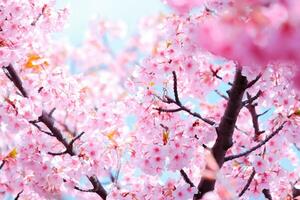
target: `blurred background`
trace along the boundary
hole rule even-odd
[[[91,20],[96,17],[99,17],[110,20],[122,20],[127,24],[128,28],[128,34],[134,33],[137,28],[137,24],[140,18],[151,15],[166,11],[167,9],[161,0],[60,0],[56,2],[59,8],[66,6],[69,7],[70,13],[70,17],[68,21],[68,25],[62,36],[71,42],[70,43],[75,45],[80,44],[88,27]]]

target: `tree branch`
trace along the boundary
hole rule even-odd
[[[176,72],[174,71],[172,71],[173,79],[173,88],[175,100],[177,105],[180,106],[181,104],[180,100],[179,99],[178,92],[177,83],[177,79]]]
[[[54,119],[51,117],[49,115],[46,111],[42,111],[42,115],[37,119],[41,122],[44,123],[51,132],[54,138],[55,137],[66,149],[65,151],[72,156],[76,155],[75,151],[74,150],[73,145],[72,145],[69,143],[67,141],[63,136],[61,132],[58,128],[54,126]]]
[[[193,116],[199,119],[212,126],[215,126],[216,124],[217,123],[209,119],[202,117],[199,113],[191,111],[190,109],[183,105],[181,105],[177,104],[177,102],[171,98],[167,96],[166,97],[168,101],[168,102],[176,104],[179,108],[177,109],[171,109],[171,110],[160,108],[154,108],[157,110],[161,112],[167,112],[184,111]]]
[[[93,176],[88,177],[89,180],[93,186],[93,188],[91,189],[82,189],[77,186],[73,187],[77,190],[83,192],[92,192],[96,193],[104,200],[106,200],[107,196],[107,194],[106,190],[105,190],[100,182],[97,177],[93,175]]]
[[[268,109],[262,113],[257,115],[259,117],[263,116],[264,115],[270,111],[272,109]]]
[[[2,169],[5,163],[5,160],[3,160],[0,166],[0,171]]]
[[[81,133],[72,139],[69,144],[71,146],[73,146],[74,143],[83,136],[85,132],[81,132]]]
[[[237,196],[242,197],[245,192],[247,191],[250,186],[253,179],[256,173],[254,169],[253,170],[246,184],[242,190],[239,194],[239,195]]]
[[[211,73],[212,71],[213,76],[222,81],[223,81],[229,85],[231,86],[234,85],[230,82],[225,82],[221,76],[218,75],[218,72],[222,69],[220,68],[219,68],[215,70],[211,67],[210,66]]]
[[[54,120],[51,115],[55,110],[56,109],[51,109],[53,110],[49,113],[43,110],[41,116],[39,116],[38,120],[30,121],[28,122],[32,124],[40,130],[41,130],[37,124],[39,122],[40,122],[44,123],[51,132],[51,134],[50,134],[45,131],[41,131],[51,136],[56,138],[59,142],[63,144],[66,149],[64,152],[57,153],[53,153],[49,152],[48,153],[52,155],[61,155],[65,154],[65,152],[72,156],[76,155],[75,150],[74,152],[73,146],[74,142],[80,138],[84,133],[84,132],[73,138],[69,144],[66,139],[63,136],[61,132],[58,128],[54,126]],[[9,66],[5,67],[3,67],[4,72],[9,79],[13,82],[16,88],[20,91],[23,96],[23,97],[28,98],[28,94],[26,90],[23,88],[21,79],[20,78],[16,72],[11,64]],[[104,200],[106,199],[107,193],[96,176],[94,175],[90,177],[88,177],[90,181],[94,187],[94,192],[96,193]],[[4,165],[4,161],[3,163],[0,165]]]
[[[22,84],[22,82],[17,73],[11,64],[9,64],[9,65],[5,67],[5,66],[2,67],[5,74],[14,84],[20,92],[21,92],[22,96],[28,98],[28,94],[24,88]]]
[[[262,75],[261,72],[256,78],[248,83],[247,88],[250,88],[251,87],[258,82],[259,78],[260,79]]]
[[[153,108],[156,110],[160,112],[167,112],[172,113],[182,111],[184,110],[181,108],[171,109],[157,108]]]
[[[293,186],[292,192],[293,198],[297,198],[296,197],[300,196],[300,189],[298,189],[294,187]]]
[[[159,111],[160,112],[175,112],[184,111],[193,116],[199,119],[212,126],[215,126],[216,124],[217,123],[209,119],[202,117],[199,113],[191,111],[190,109],[183,105],[182,104],[178,96],[177,82],[177,78],[176,73],[175,71],[172,72],[173,76],[173,88],[174,92],[175,100],[170,97],[166,95],[162,98],[158,96],[155,96],[163,102],[166,103],[170,104],[174,104],[178,106],[178,108],[174,109],[155,108],[154,109]]]
[[[190,185],[190,187],[195,187],[194,183],[192,182],[186,173],[182,168],[180,171],[180,173],[186,183]]]
[[[228,161],[241,157],[249,155],[250,153],[258,149],[264,145],[275,136],[282,130],[284,126],[287,121],[284,122],[272,133],[268,136],[262,141],[258,144],[246,151],[242,153],[234,155],[231,155],[224,158],[225,162]]]
[[[269,189],[263,189],[262,191],[264,195],[265,198],[269,200],[272,200],[272,197]]]
[[[259,140],[259,136],[263,133],[266,131],[260,131],[259,124],[258,120],[259,116],[256,111],[256,106],[258,105],[252,102],[254,101],[250,99],[253,99],[249,93],[247,93],[248,102],[249,102],[245,107],[247,108],[251,116],[252,120],[252,122],[254,130],[254,140],[257,141]]]
[[[54,137],[54,135],[50,132],[43,130],[38,124],[39,121],[35,120],[31,121],[28,122],[35,126],[38,130],[52,137]]]
[[[21,190],[14,199],[14,200],[18,200],[20,197],[20,196],[23,192],[23,190]]]
[[[68,152],[66,149],[65,151],[56,153],[52,152],[48,152],[48,154],[54,156],[58,156],[66,154],[68,154]]]
[[[218,90],[217,89],[213,91],[217,92],[215,93],[217,94],[221,97],[226,100],[229,100],[229,98],[223,94]]]
[[[243,106],[245,106],[252,103],[257,99],[259,98],[262,93],[262,92],[263,91],[259,90],[256,95],[252,97],[249,93],[247,93],[247,97],[248,99],[247,100],[243,102]]]
[[[229,97],[228,103],[220,123],[216,129],[217,133],[217,138],[212,148],[212,154],[220,168],[221,168],[224,162],[225,155],[227,151],[233,144],[232,138],[238,116],[240,111],[242,107],[242,101],[244,93],[247,88],[248,84],[247,78],[244,75],[243,77],[241,68],[237,65],[234,81],[230,90],[228,93]],[[204,177],[202,177],[198,185],[198,193],[194,195],[194,200],[198,200],[206,193],[210,191],[214,190],[215,182],[216,180],[207,179]]]

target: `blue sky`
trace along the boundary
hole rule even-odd
[[[95,17],[98,16],[102,17],[106,19],[117,20],[122,20],[128,25],[128,29],[129,33],[133,33],[136,29],[137,23],[142,16],[147,16],[161,12],[167,9],[163,3],[159,0],[58,0],[57,2],[59,7],[62,7],[66,5],[70,8],[71,13],[70,14],[69,24],[63,36],[67,38],[71,43],[76,44],[80,43],[88,26],[90,20]]]

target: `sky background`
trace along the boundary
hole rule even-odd
[[[152,15],[157,13],[162,12],[167,10],[166,6],[159,0],[57,0],[58,7],[63,7],[67,5],[70,9],[70,17],[68,21],[68,25],[62,36],[69,40],[73,44],[79,44],[82,40],[87,29],[90,21],[94,18],[98,16],[105,18],[103,19],[118,20],[123,20],[128,26],[128,30],[129,34],[134,33],[137,28],[137,24],[140,18],[146,16]]]

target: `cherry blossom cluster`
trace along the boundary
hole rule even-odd
[[[56,31],[62,28],[68,14],[68,9],[63,9],[59,10],[54,8],[55,4],[55,1],[49,0],[36,1],[30,0],[18,1],[20,0],[12,0],[10,1],[4,0],[0,2],[0,51],[1,65],[7,66],[12,60],[15,63],[22,64],[28,61],[31,55],[38,54],[41,52],[47,52],[43,43],[48,43],[50,32]]]
[[[247,199],[264,197],[268,199],[285,199],[299,197],[299,154],[300,141],[298,130],[300,122],[299,93],[292,81],[298,72],[299,56],[297,43],[299,35],[299,3],[295,0],[271,1],[267,0],[245,1],[166,0],[179,14],[160,15],[142,19],[139,25],[139,32],[128,39],[121,50],[115,51],[110,43],[111,39],[124,38],[126,29],[122,23],[99,19],[93,20],[82,46],[76,47],[54,41],[50,34],[63,27],[68,11],[55,9],[55,1],[11,0],[2,0],[0,4],[0,63],[1,67],[0,80],[0,198],[11,196],[16,199],[60,199],[66,196],[73,196],[78,199],[137,200],[158,199],[162,200],[211,199]],[[193,14],[187,13],[195,7],[201,9]],[[65,65],[71,60],[72,66]]]
[[[136,150],[132,152],[132,157],[142,164],[141,169],[146,173],[155,176],[159,173],[163,173],[163,169],[167,171],[177,171],[180,175],[180,169],[191,169],[189,176],[193,182],[198,182],[197,177],[206,175],[204,151],[212,147],[216,139],[215,128],[219,126],[218,121],[222,120],[222,111],[227,107],[230,93],[225,91],[223,87],[230,88],[233,84],[235,63],[204,52],[191,38],[191,34],[198,33],[195,28],[201,23],[213,17],[210,10],[206,10],[200,15],[183,16],[169,15],[163,23],[163,32],[167,31],[164,38],[158,44],[150,57],[145,60],[136,70],[131,80],[131,89],[136,91],[133,95],[138,103],[135,113],[137,118],[135,138],[137,140],[135,146],[142,154],[142,161],[136,154]],[[229,199],[236,195],[244,199],[251,197],[256,198],[263,195],[270,195],[274,198],[282,199],[291,194],[291,190],[286,189],[282,192],[287,182],[297,182],[298,177],[293,175],[296,171],[299,161],[294,151],[282,152],[282,145],[291,150],[294,145],[299,146],[299,139],[293,130],[298,128],[299,124],[298,107],[298,95],[291,81],[294,75],[295,66],[290,63],[281,63],[275,62],[269,64],[267,68],[258,67],[255,71],[247,67],[242,70],[248,79],[249,85],[243,99],[242,107],[235,128],[233,139],[233,145],[227,153],[229,157],[225,157],[225,163],[220,172],[222,178],[216,180],[215,193],[207,193],[203,198],[214,199],[208,195],[215,195],[222,199],[227,195]],[[289,158],[294,164],[294,169],[290,171],[283,168],[279,158]],[[204,98],[211,93],[217,94],[220,98],[217,104],[211,103]],[[234,188],[223,187],[229,184],[219,183],[224,177],[235,180],[231,184]],[[266,122],[261,122],[260,117],[272,111],[272,117]],[[213,45],[218,45],[213,40],[221,37],[206,38],[202,36],[204,41]],[[176,141],[180,141],[180,149],[187,153],[179,155],[176,150]],[[174,74],[177,74],[176,86],[174,82]],[[229,45],[235,45],[232,41]]]

